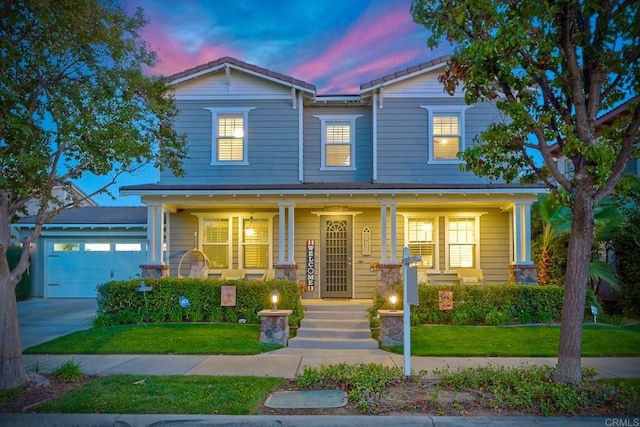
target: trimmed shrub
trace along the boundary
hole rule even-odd
[[[529,323],[548,323],[560,321],[563,302],[563,286],[538,286],[510,284],[477,286],[469,285],[418,285],[419,306],[411,306],[412,325],[423,324],[489,325],[497,325]],[[453,291],[453,308],[445,311],[439,309],[439,291]],[[379,309],[390,309],[390,303],[377,294],[370,312],[370,318],[375,318]],[[596,306],[601,312],[602,310],[596,296],[591,289],[587,289],[585,315],[590,315],[590,305]],[[403,289],[401,285],[395,285],[396,292],[401,298]]]
[[[152,287],[151,291],[143,293],[136,290],[140,284],[140,279],[125,281],[111,281],[98,286],[96,325],[103,326],[122,324],[176,322],[217,322],[236,323],[240,319],[246,319],[247,323],[258,324],[260,321],[257,312],[271,307],[270,294],[273,289],[278,289],[280,296],[279,309],[289,309],[294,311],[289,317],[289,325],[297,328],[303,315],[303,307],[297,283],[285,280],[263,281],[241,281],[233,280],[225,281],[214,279],[184,279],[173,278],[144,278],[145,285]],[[221,286],[236,286],[236,306],[228,307],[221,307]],[[185,309],[179,303],[182,296],[188,298],[190,305]]]
[[[29,299],[30,295],[31,284],[29,270],[28,268],[27,270],[22,276],[15,289],[16,297],[18,301],[21,301]],[[22,248],[18,246],[10,246],[7,251],[7,258],[9,265],[9,269],[14,269],[18,262],[22,252]]]

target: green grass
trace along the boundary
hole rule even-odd
[[[73,333],[27,349],[24,353],[35,354],[181,354],[185,355],[206,354],[249,355],[271,351],[282,346],[260,342],[260,327],[256,325],[216,324],[193,324],[177,323],[169,324],[122,325],[117,326],[94,328]]]
[[[508,327],[423,325],[411,329],[411,352],[413,356],[472,357],[557,357],[560,332],[559,326],[549,326],[545,325]],[[623,326],[585,325],[583,332],[582,353],[583,357],[640,356],[640,324]],[[402,353],[402,346],[388,349],[394,352]]]
[[[231,377],[187,376],[154,376],[112,375],[94,380],[77,389],[66,394],[59,398],[36,407],[33,411],[43,413],[81,413],[186,414],[256,415],[259,405],[269,393],[286,380],[282,378],[237,376]]]

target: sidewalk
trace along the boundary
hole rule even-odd
[[[23,355],[26,368],[37,366],[43,372],[50,372],[66,361],[72,360],[80,365],[83,372],[90,375],[132,374],[137,375],[193,375],[236,376],[241,375],[279,377],[293,379],[307,367],[344,363],[351,364],[361,364],[375,363],[390,367],[404,367],[404,355],[394,354],[381,350],[328,350],[283,348],[269,353],[248,356],[226,355],[200,355],[188,356],[166,355]],[[510,367],[529,365],[556,365],[557,358],[545,358],[465,357],[411,357],[412,372],[427,371],[431,377],[434,369],[448,368],[454,370],[490,365]],[[640,357],[615,358],[582,358],[582,366],[596,369],[597,378],[640,378]]]

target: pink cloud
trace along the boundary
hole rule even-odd
[[[355,74],[354,67],[365,72],[366,69],[375,69],[376,65],[365,65],[359,68],[357,64],[362,63],[364,58],[372,59],[376,57],[376,52],[387,52],[396,50],[398,41],[416,32],[416,24],[412,22],[410,12],[404,7],[396,7],[392,10],[382,11],[383,15],[371,16],[365,12],[365,16],[355,23],[342,38],[323,52],[319,57],[294,67],[292,73],[306,81],[310,81],[330,75],[340,74],[341,70],[351,75]],[[416,54],[415,48],[409,47],[408,52],[391,55],[395,59],[406,58]],[[391,60],[385,59],[385,65],[392,65]],[[391,71],[388,67],[384,73]],[[343,73],[339,78],[345,78]]]
[[[152,20],[145,29],[144,37],[150,48],[157,52],[157,65],[150,71],[155,74],[170,75],[208,62],[224,56],[233,56],[238,54],[223,43],[215,45],[202,45],[196,50],[190,51],[186,50],[183,43],[157,21]]]

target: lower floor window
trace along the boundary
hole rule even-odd
[[[463,218],[448,218],[449,264],[449,268],[471,268],[475,267],[476,237],[476,218],[470,217]]]

